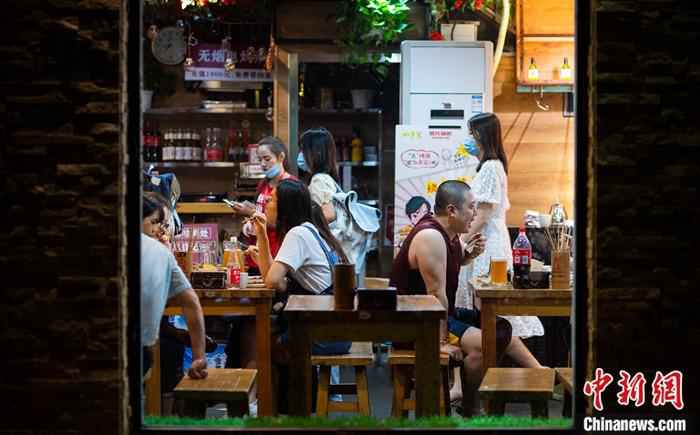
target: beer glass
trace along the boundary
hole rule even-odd
[[[490,267],[491,281],[492,284],[501,285],[505,285],[507,282],[507,259],[504,257],[491,257]]]

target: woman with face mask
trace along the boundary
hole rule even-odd
[[[271,200],[272,193],[281,180],[297,178],[286,171],[284,163],[287,155],[287,147],[281,140],[275,137],[268,136],[263,138],[258,142],[257,153],[263,169],[265,173],[265,178],[257,185],[257,197],[255,206],[250,205],[250,203],[236,203],[233,209],[240,215],[247,217],[251,217],[256,212],[263,213],[267,204]],[[267,233],[271,251],[275,256],[279,248],[280,242],[273,227],[267,227]],[[249,246],[255,244],[255,229],[252,223],[248,222],[243,227],[243,234],[247,237]],[[247,259],[248,267],[258,267],[249,259]]]
[[[475,297],[473,287],[468,283],[471,276],[488,275],[491,257],[502,257],[508,259],[508,268],[512,271],[512,259],[511,242],[506,224],[506,213],[510,206],[508,195],[508,163],[502,140],[501,126],[498,117],[492,113],[482,113],[472,117],[468,122],[469,128],[478,148],[480,162],[477,168],[477,174],[470,184],[477,204],[477,212],[463,241],[477,233],[482,233],[486,240],[484,252],[475,258],[473,262],[462,269],[460,273],[456,304],[460,307],[475,310],[480,309],[480,300]],[[511,344],[519,350],[507,353],[519,365],[526,368],[542,368],[540,364],[519,339],[544,335],[543,326],[537,316],[502,316],[511,324],[512,330]],[[451,399],[462,398],[461,383],[456,381],[450,394]]]

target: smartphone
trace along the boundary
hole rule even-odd
[[[236,204],[238,204],[237,202],[229,200],[224,198],[222,201],[229,206],[233,208]]]

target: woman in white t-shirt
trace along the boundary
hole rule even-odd
[[[250,251],[258,265],[267,287],[290,294],[304,294],[313,295],[332,294],[332,267],[339,262],[347,262],[347,258],[340,244],[332,235],[323,217],[320,207],[312,202],[309,191],[301,181],[288,179],[280,182],[266,206],[265,214],[257,213],[253,216],[258,241],[256,249]],[[351,342],[334,342],[332,343],[314,343],[312,354],[331,354],[348,353]],[[275,226],[276,232],[282,240],[278,253],[273,260],[265,230],[268,222]],[[278,344],[282,345],[277,356],[281,361],[288,361],[288,349],[286,349],[287,334],[285,330],[281,335]]]

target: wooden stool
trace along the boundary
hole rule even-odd
[[[207,378],[200,380],[192,379],[185,375],[174,389],[174,395],[176,399],[183,399],[185,403],[185,415],[190,417],[199,418],[205,418],[208,403],[226,402],[229,416],[241,416],[248,413],[248,406],[249,394],[256,378],[257,370],[251,369],[221,369],[213,368],[208,370]]]
[[[311,356],[311,364],[320,366],[316,405],[316,415],[325,417],[330,412],[336,411],[347,412],[355,412],[368,417],[370,413],[367,373],[366,366],[372,363],[374,359],[371,342],[353,342],[348,354]],[[331,366],[353,366],[355,373],[355,383],[350,383],[330,385],[330,376]],[[330,394],[357,394],[357,401],[345,401],[338,402],[329,400]]]
[[[479,389],[481,399],[492,401],[488,409],[489,414],[504,415],[506,402],[530,402],[532,417],[548,418],[548,400],[552,398],[554,383],[554,370],[547,368],[540,369],[526,368],[489,368],[486,373]]]
[[[572,414],[571,403],[573,391],[573,373],[572,368],[555,368],[556,376],[557,381],[563,385],[564,391],[563,414],[564,417],[571,417]]]
[[[394,349],[390,349],[388,355],[388,363],[392,370],[393,393],[392,412],[392,417],[406,417],[411,409],[415,411],[415,400],[410,398],[414,387],[412,379],[413,378],[415,363],[415,351],[411,350]],[[440,358],[441,374],[440,415],[450,415],[449,384],[449,354],[441,353]]]

